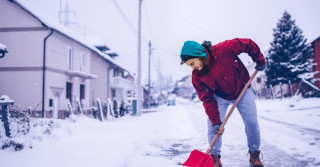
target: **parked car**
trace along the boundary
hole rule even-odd
[[[170,94],[168,95],[167,104],[168,106],[172,105],[176,105],[175,100],[176,97],[175,94]]]

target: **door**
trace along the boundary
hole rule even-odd
[[[58,119],[59,104],[59,98],[60,97],[56,96],[54,98],[54,109],[53,118]]]

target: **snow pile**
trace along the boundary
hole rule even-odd
[[[177,111],[172,111],[173,108],[163,107],[161,111],[145,114],[140,117],[124,116],[112,122],[103,122],[83,116],[77,116],[71,119],[62,120],[48,119],[34,119],[30,120],[30,130],[28,134],[15,136],[11,139],[5,138],[1,138],[1,143],[12,140],[25,146],[23,150],[16,152],[9,148],[0,151],[0,166],[27,166],[75,166],[79,167],[84,166],[112,166],[116,167],[127,166],[133,167],[148,166],[176,166],[181,160],[170,160],[170,151],[167,152],[163,149],[170,149],[171,143],[179,142],[182,139],[187,139],[191,137],[196,133],[191,122],[184,120],[190,120],[189,115],[181,114],[184,110],[177,107]],[[178,149],[179,145],[174,148]]]
[[[31,149],[38,144],[44,140],[57,137],[59,138],[63,137],[60,130],[57,130],[60,128],[60,124],[66,121],[50,119],[41,119],[33,118],[31,119],[27,116],[23,115],[22,117],[9,117],[10,127],[10,138],[6,137],[4,131],[3,124],[1,121],[0,134],[0,145],[2,150],[6,149],[7,150],[12,150],[19,151],[25,148],[29,148]],[[19,112],[10,112],[11,115],[18,113]]]
[[[197,149],[204,152],[208,147],[207,136],[207,118],[201,102],[195,104],[189,100],[177,98],[175,106],[164,106],[152,112],[144,113],[140,116],[126,116],[110,121],[103,122],[83,116],[74,116],[66,120],[44,119],[30,119],[27,133],[19,133],[12,131],[13,138],[4,138],[1,130],[1,145],[7,141],[7,145],[21,144],[25,147],[20,151],[14,151],[13,146],[0,151],[0,166],[21,167],[34,167],[41,166],[54,167],[58,166],[75,167],[85,167],[89,166],[102,167],[108,166],[117,167],[139,167],[143,166],[164,167],[177,167],[186,160],[192,150]],[[261,148],[266,166],[316,166],[320,164],[320,138],[319,134],[320,98],[305,99],[257,100],[257,104],[261,134]],[[236,109],[226,125],[223,137],[222,160],[224,166],[248,166],[248,159],[246,141],[246,136],[244,132],[244,126],[239,114]],[[23,128],[15,127],[22,132]]]
[[[293,99],[273,100],[257,100],[257,108],[259,112],[258,114],[262,117],[271,119],[276,121],[280,121],[285,123],[297,125],[306,128],[315,129],[319,129],[316,127],[320,127],[320,99],[318,98],[297,99],[291,98]]]
[[[293,99],[273,100],[258,100],[257,103],[258,112],[260,120],[260,126],[262,134],[262,139],[266,142],[273,145],[289,154],[294,155],[301,160],[305,160],[309,162],[318,162],[319,164],[320,158],[319,159],[320,151],[320,129],[319,131],[320,123],[320,98],[297,99]]]

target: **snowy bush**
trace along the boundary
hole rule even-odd
[[[51,119],[35,118],[31,118],[29,114],[25,111],[19,111],[14,108],[9,108],[8,119],[10,131],[10,138],[5,135],[5,132],[3,124],[1,120],[0,129],[0,149],[6,149],[11,148],[15,151],[19,151],[26,147],[32,148],[33,146],[32,141],[42,141],[43,137],[52,135],[54,129],[59,128],[59,124],[57,124],[55,120]]]
[[[17,143],[12,140],[5,140],[1,147],[2,150],[10,147],[13,147],[15,151],[19,151],[23,149],[24,147],[24,145],[20,143]]]
[[[13,139],[16,137],[28,134],[30,130],[30,116],[24,112],[18,111],[13,107],[9,109],[8,117],[8,121],[10,132],[10,137],[12,138],[8,138],[5,134],[4,124],[1,120],[0,135],[0,143],[1,149],[5,149],[11,147],[16,151],[22,150],[24,147],[24,145],[23,144],[16,141]]]

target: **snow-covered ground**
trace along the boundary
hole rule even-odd
[[[206,116],[201,103],[195,103],[178,98],[176,106],[163,106],[157,110],[143,113],[142,116],[126,116],[110,122],[103,122],[82,116],[74,117],[66,120],[32,119],[30,132],[26,135],[15,137],[14,141],[24,144],[25,148],[20,151],[14,151],[11,147],[0,151],[0,167],[55,167],[59,166],[68,167],[144,167],[148,166],[157,167],[171,167],[178,166],[185,161],[193,149],[207,150],[206,123]],[[295,166],[320,166],[320,98],[297,100],[292,99],[276,100],[257,100],[257,104],[261,131],[262,141],[261,149],[263,154],[263,161],[266,167]],[[223,136],[222,160],[223,166],[248,166],[248,159],[244,127],[239,114],[236,110],[225,127],[225,132]],[[0,140],[1,145],[6,140],[3,136]]]

